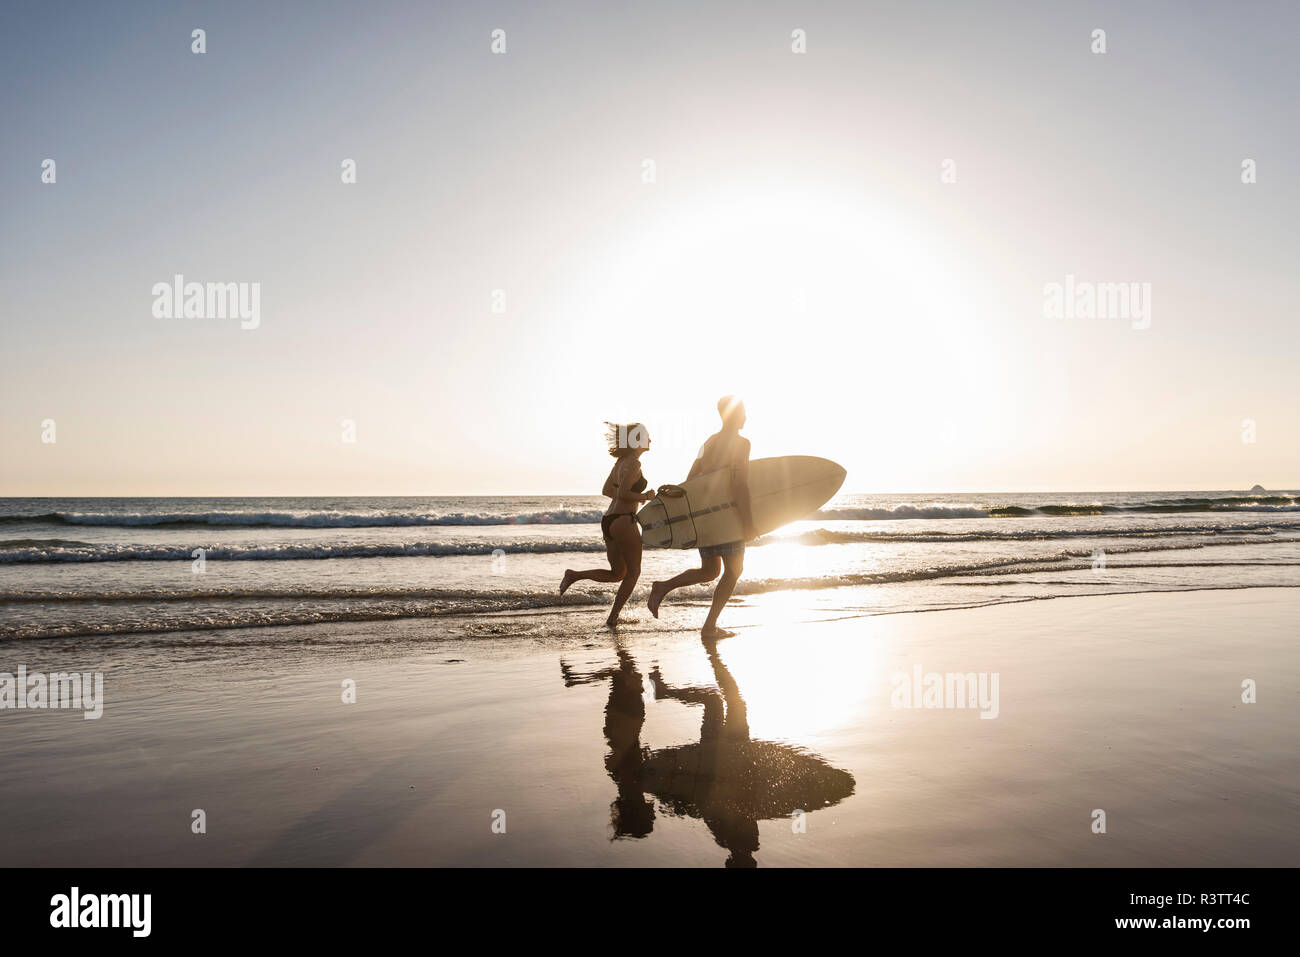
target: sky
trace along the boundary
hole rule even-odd
[[[1294,488],[1300,485],[1299,268],[1298,6],[1280,3],[378,3],[5,3],[0,11],[0,495],[404,495],[598,492],[608,468],[603,421],[645,421],[655,442],[643,465],[652,485],[683,479],[725,393],[746,399],[753,455],[821,454],[847,467],[846,492],[892,492]],[[154,287],[182,274],[186,282],[259,284],[256,328],[231,317],[160,315]],[[1049,288],[1135,282],[1131,310],[1105,319],[1049,315]],[[192,30],[205,30],[206,53],[192,53]]]

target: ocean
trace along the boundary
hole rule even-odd
[[[301,636],[301,630],[264,627],[394,619],[421,619],[428,627],[403,630],[406,642],[473,637],[487,613],[511,611],[542,616],[549,610],[590,607],[593,627],[601,621],[614,589],[582,582],[562,598],[556,592],[564,568],[590,568],[605,562],[598,522],[607,500],[591,496],[505,496],[501,497],[50,498],[0,499],[0,640],[62,639],[83,647],[203,641],[256,634],[257,645]],[[784,592],[784,608],[815,614],[871,615],[987,605],[1076,595],[1300,585],[1300,492],[1167,492],[1122,493],[893,495],[842,494],[813,516],[764,537],[750,548],[736,598]],[[646,550],[640,584],[626,612],[647,619],[643,598],[651,581],[675,574],[697,560],[694,551]],[[674,593],[670,603],[707,599],[707,586]]]

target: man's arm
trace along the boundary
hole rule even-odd
[[[704,460],[705,456],[716,436],[715,434],[704,442],[697,453],[697,456],[693,464],[685,481],[689,481],[704,472]]]
[[[748,480],[749,476],[749,466],[750,444],[748,440],[741,437],[736,452],[736,457],[733,461],[732,482],[732,493],[738,509],[743,531],[743,541],[749,541],[755,537]]]

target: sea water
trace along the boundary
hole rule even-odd
[[[472,635],[471,623],[492,611],[531,613],[568,605],[601,621],[614,586],[583,583],[559,597],[558,584],[564,569],[601,567],[607,562],[598,522],[607,500],[589,496],[474,497],[0,499],[0,641],[51,638],[96,642],[163,640],[261,626],[410,618],[427,620],[422,638]],[[857,614],[910,612],[1087,594],[1300,585],[1300,492],[1168,492],[1126,493],[894,495],[840,495],[819,512],[752,543],[736,596],[785,592],[791,605]],[[646,550],[640,583],[627,612],[642,615],[647,585],[697,563],[694,551]],[[707,598],[707,586],[676,593],[675,601]],[[258,641],[274,641],[275,630],[260,629]]]

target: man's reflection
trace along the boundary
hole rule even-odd
[[[787,817],[797,810],[808,812],[837,803],[852,793],[855,781],[847,772],[833,768],[817,756],[790,745],[750,740],[746,706],[737,684],[719,656],[715,642],[703,642],[717,682],[716,686],[670,687],[656,666],[649,675],[656,699],[701,705],[704,711],[698,743],[654,750],[639,742],[645,715],[641,675],[622,641],[616,649],[618,666],[582,674],[560,662],[568,686],[609,679],[611,683],[604,730],[610,749],[605,763],[618,791],[610,812],[615,837],[646,837],[653,828],[654,802],[644,797],[650,793],[670,812],[703,820],[718,844],[729,851],[726,867],[753,867],[759,845],[757,820]]]

